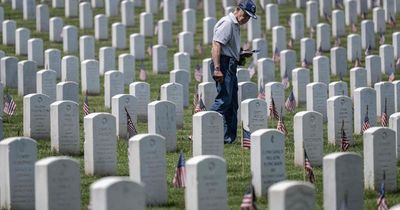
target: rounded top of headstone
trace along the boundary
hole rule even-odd
[[[256,136],[263,137],[261,136],[271,135],[271,142],[274,142],[275,136],[279,136],[283,138],[284,138],[283,133],[276,129],[259,129],[257,130],[250,135],[252,136]]]
[[[16,32],[28,32],[29,34],[30,30],[28,28],[22,27],[18,27],[20,28],[16,29]]]
[[[184,69],[175,69],[171,71],[170,70],[170,74],[177,74],[177,73],[181,74],[185,74],[189,75],[190,74],[188,70]]]
[[[107,118],[111,118],[115,120],[115,116],[112,115],[112,114],[104,112],[94,112],[89,114],[84,117],[85,121],[87,119],[92,119],[104,117],[104,119],[102,121],[103,124],[107,123]]]
[[[274,88],[282,88],[283,90],[284,87],[282,83],[281,82],[277,82],[276,81],[272,82],[267,82],[269,83],[265,84],[265,87],[271,87],[272,88],[273,86],[277,86]]]
[[[240,103],[243,105],[248,104],[253,104],[258,107],[259,106],[264,105],[262,104],[266,105],[266,101],[264,100],[262,100],[258,98],[249,98],[251,99],[246,99]]]
[[[352,159],[357,159],[361,160],[361,156],[357,153],[353,152],[336,152],[332,153],[325,155],[323,159],[326,160],[334,160],[346,158],[345,159],[351,158]]]
[[[178,88],[182,89],[183,87],[181,84],[173,82],[169,82],[169,83],[162,84],[161,86],[162,90],[164,88],[171,88],[175,89]]]
[[[124,74],[120,71],[116,70],[110,70],[104,73],[105,76],[111,76],[116,77],[121,76]]]
[[[392,86],[393,85],[392,82],[385,81],[381,81],[376,83],[375,83],[374,87],[375,89],[380,86]]]
[[[36,67],[36,62],[31,60],[21,60],[23,61],[19,61],[18,63],[24,65],[34,64]]]
[[[294,50],[290,49],[284,49],[286,50],[281,50],[280,52],[281,56],[283,54],[291,54],[289,53],[294,54],[296,53]]]
[[[90,35],[83,35],[82,37],[81,35],[79,39],[83,41],[84,40],[94,40],[95,39],[94,36]]]
[[[146,133],[144,134],[139,134],[135,135],[129,139],[129,145],[131,145],[137,143],[148,143],[149,146],[152,147],[157,144],[161,144],[165,146],[162,147],[167,148],[165,147],[166,143],[166,138],[158,134],[153,133],[149,134],[150,133]]]
[[[316,27],[319,28],[325,27],[329,27],[330,28],[329,24],[325,23],[318,23]]]
[[[10,138],[6,138],[0,141],[0,145],[8,145],[16,143],[27,142],[25,143],[33,144],[37,145],[37,142],[33,139],[29,137],[8,137]]]
[[[386,127],[372,127],[363,132],[365,133],[363,134],[364,138],[364,142],[366,138],[365,137],[370,135],[374,136],[375,135],[381,135],[381,138],[384,139],[388,136],[390,135],[393,136],[395,135],[395,131],[393,129]]]
[[[55,77],[57,73],[53,70],[49,69],[43,69],[39,71],[38,70],[37,75],[55,75]]]
[[[368,24],[373,24],[373,21],[371,20],[366,19],[368,20],[363,20],[361,21],[361,25]]]
[[[63,19],[60,17],[52,17],[48,20],[53,21],[61,21],[62,23]]]
[[[327,88],[327,85],[325,83],[321,82],[314,82],[307,84],[306,87],[321,88]]]
[[[143,38],[144,40],[144,35],[138,33],[134,33],[129,36],[132,38]]]
[[[95,16],[96,20],[98,18],[106,18],[107,20],[107,16],[104,14],[99,14]]]
[[[329,86],[333,85],[331,86],[340,85],[348,84],[344,81],[332,81],[334,82],[330,82],[329,85]]]
[[[290,191],[293,190],[293,191],[300,190],[306,190],[315,191],[315,189],[314,185],[308,182],[300,181],[289,180],[285,180],[276,183],[270,186],[268,190],[269,192],[269,193],[285,191],[286,193],[289,189]]]
[[[214,170],[219,167],[217,166],[223,164],[224,166],[226,161],[221,157],[214,155],[199,155],[201,156],[197,156],[190,158],[191,159],[187,160],[186,165],[201,165],[203,163],[207,164],[207,168],[211,171],[215,171]],[[200,167],[202,166],[198,166]]]
[[[356,88],[354,91],[354,93],[359,92],[366,92],[364,91],[376,93],[376,90],[370,87],[358,87],[360,88]]]
[[[379,49],[381,50],[382,49],[388,48],[392,49],[394,47],[392,45],[386,44],[382,44],[384,45],[380,45]]]
[[[91,184],[90,188],[91,190],[96,189],[105,189],[111,186],[116,185],[130,185],[143,188],[143,185],[133,181],[127,177],[122,177],[112,176],[108,176],[110,177],[105,177],[98,180]]]
[[[75,159],[70,157],[64,156],[56,156],[58,157],[52,156],[54,157],[49,157],[38,160],[35,164],[35,165],[40,166],[45,166],[53,164],[66,164],[70,165],[73,164],[79,167],[79,162]]]
[[[1,60],[4,61],[9,60],[13,60],[18,61],[18,58],[14,56],[4,56],[6,57],[2,57]]]
[[[339,46],[331,48],[330,52],[331,50],[331,53],[337,51],[341,51],[345,52],[346,50],[346,48]]]
[[[46,49],[45,52],[46,53],[60,53],[61,55],[61,51],[59,49],[53,48],[48,48],[50,49]],[[70,56],[72,55],[67,55]],[[66,57],[68,56],[63,56]],[[76,57],[75,55],[74,57]]]
[[[350,72],[362,71],[366,71],[366,69],[362,67],[354,67],[350,69]]]
[[[175,107],[175,104],[173,102],[166,100],[157,100],[152,102],[151,102],[147,105],[150,106],[171,106]]]
[[[397,113],[392,113],[394,114],[390,115],[390,118],[396,119],[394,118],[400,118],[400,112],[395,112]]]
[[[88,64],[94,65],[98,65],[98,61],[94,59],[87,59],[81,62],[83,63],[81,64],[86,65],[90,65]],[[63,58],[64,59],[66,56],[63,57]]]
[[[301,17],[304,15],[302,13],[296,12],[297,13],[292,13],[291,15],[292,19],[294,17]]]
[[[118,95],[114,95],[112,98],[112,100],[122,100],[120,99],[124,100],[124,99],[129,101],[130,100],[134,98],[135,98],[137,97],[129,94],[116,94]]]
[[[187,57],[191,57],[189,56],[191,55],[186,52],[176,52],[174,55],[174,57],[180,57],[182,56]]]
[[[327,56],[321,55],[317,55],[319,56],[315,56],[313,59],[313,61],[320,60],[325,60],[329,62],[329,58]]]
[[[70,100],[62,100],[60,101],[56,101],[50,104],[51,107],[58,106],[75,106],[75,107],[79,106],[78,103],[75,102]]]
[[[292,70],[292,74],[294,72],[298,72],[296,73],[302,72],[309,73],[310,70],[306,68],[299,67]]]
[[[212,58],[205,58],[204,60],[203,58],[203,63],[210,62],[212,61]]]
[[[342,95],[337,95],[339,96],[335,96],[328,98],[327,102],[332,102],[338,100],[345,102],[349,102],[352,103],[352,101],[350,97]]]
[[[306,4],[308,5],[317,4],[317,1],[307,1]],[[349,1],[350,1],[351,0],[349,0]],[[354,0],[354,1],[355,1],[356,0]]]
[[[309,115],[315,118],[317,117],[321,118],[321,121],[323,117],[321,113],[314,111],[299,111],[301,112],[297,112],[294,117],[296,118],[299,117],[305,117]]]
[[[111,46],[104,46],[100,48],[100,51],[108,50],[112,50],[115,51],[115,48]]]
[[[358,34],[349,34],[347,37],[351,39],[352,38],[356,38],[361,39],[361,36]]]
[[[264,43],[267,41],[263,38],[255,38],[257,39],[253,39],[252,43],[256,43],[260,42]]]
[[[119,58],[128,59],[133,59],[136,57],[134,55],[127,53],[122,53],[124,54],[120,54],[119,57]]]
[[[193,118],[201,117],[202,118],[206,117],[213,118],[217,118],[217,119],[221,118],[222,121],[222,115],[215,111],[201,111],[196,113],[193,116]]]
[[[256,84],[254,82],[248,81],[241,81],[243,82],[239,82],[238,85],[239,87],[244,86],[255,86],[256,88]]]
[[[36,101],[40,103],[44,101],[45,101],[49,102],[50,100],[49,96],[44,94],[36,93],[32,93],[24,96],[24,100],[38,100]]]
[[[166,45],[158,44],[156,45],[155,46],[154,44],[153,49],[166,49],[167,51],[168,47]]]
[[[134,82],[133,82],[129,85],[130,87],[137,86],[145,87],[146,85],[146,87],[150,87],[149,83],[141,81],[136,81]]]
[[[72,25],[67,25],[63,27],[63,30],[76,30],[77,32],[78,28],[76,26]]]
[[[78,83],[77,83],[73,81],[63,81],[65,82],[61,82],[57,83],[57,86],[78,86]]]

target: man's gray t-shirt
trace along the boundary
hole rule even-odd
[[[213,40],[218,42],[222,44],[221,47],[221,54],[224,55],[235,58],[238,62],[239,61],[240,47],[240,26],[236,18],[233,13],[230,13],[219,20],[214,27],[214,31]]]

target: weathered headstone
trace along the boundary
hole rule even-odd
[[[265,85],[265,99],[267,103],[267,104],[271,104],[273,98],[275,105],[276,110],[279,114],[282,109],[282,112],[283,116],[285,112],[284,105],[285,101],[284,88],[283,84],[279,82],[270,82]],[[271,111],[272,110],[268,109],[268,116],[271,116]]]
[[[307,101],[306,103],[307,107],[307,111],[315,111],[320,113],[323,117],[323,121],[326,122],[327,118],[327,104],[328,88],[326,84],[325,83],[317,82],[312,82],[314,83],[310,83],[306,86],[307,90],[306,97],[307,95]]]
[[[118,16],[119,12],[119,6],[118,8],[120,1],[110,0],[104,0],[105,4],[105,11],[107,16],[110,17]]]
[[[377,109],[376,111],[377,117],[380,117],[385,110],[388,117],[389,116],[395,112],[394,93],[394,85],[390,82],[378,82],[380,83],[375,83],[374,89],[376,90],[376,101]]]
[[[328,112],[327,116],[328,120],[328,142],[336,145],[341,144],[342,129],[344,131],[348,139],[349,144],[353,145],[353,120],[352,101],[350,97],[344,96],[335,96],[327,99],[327,108]]]
[[[307,101],[306,94],[306,87],[310,82],[310,73],[308,69],[302,68],[297,68],[293,70],[292,75],[292,79],[293,91],[294,95],[297,105],[304,103]]]
[[[225,160],[220,157],[212,155],[206,155],[202,156],[197,156],[190,159],[186,162],[186,177],[185,200],[185,209],[189,210],[206,209],[227,209],[228,205],[227,200],[228,196],[227,189],[227,168]]]
[[[285,164],[285,138],[283,133],[275,129],[260,129],[251,134],[251,150],[250,163],[252,175],[252,183],[254,187],[255,193],[258,197],[265,196],[267,195],[268,189],[271,185],[275,183],[286,179]]]
[[[57,101],[68,100],[78,103],[79,103],[79,87],[78,83],[70,81],[66,82],[62,82],[58,83],[56,88],[57,96]]]
[[[323,134],[323,116],[319,112],[311,111],[302,111],[297,113],[296,113],[293,119],[294,141],[294,161],[296,165],[300,166],[304,166],[305,160],[304,150],[307,154],[307,155],[312,166],[322,166],[323,150],[323,145],[324,141]]]
[[[189,71],[182,69],[176,69],[170,72],[170,83],[177,83],[182,85],[183,93],[183,105],[184,107],[188,107],[189,105],[189,75],[190,75]]]
[[[50,101],[49,97],[43,94],[29,94],[23,97],[23,101],[24,105],[23,106],[23,134],[34,139],[49,139],[50,135]]]
[[[372,20],[363,20],[361,23],[361,44],[363,49],[367,49],[370,46],[372,49],[375,48],[375,39],[374,28],[374,24]]]
[[[3,45],[14,45],[15,43],[15,42],[16,22],[13,20],[4,20],[2,23],[2,31]]]
[[[110,109],[111,105],[111,101],[112,97],[118,94],[123,94],[124,92],[124,77],[122,72],[114,70],[110,70],[112,71],[107,71],[104,75],[104,91],[105,107]]]
[[[135,58],[133,55],[126,53],[119,55],[118,61],[118,65],[119,71],[123,73],[124,80],[124,84],[127,85],[128,85],[134,81],[135,81]]]
[[[107,71],[114,70],[116,69],[116,49],[113,47],[101,47],[99,50],[99,65],[100,75],[104,75]]]
[[[354,102],[354,133],[358,134],[362,134],[362,130],[363,124],[367,118],[370,126],[372,127],[376,126],[376,92],[373,88],[367,87],[362,87],[354,90],[353,100]]]
[[[49,21],[49,40],[53,42],[62,42],[62,33],[64,22],[63,24],[63,19],[59,17],[51,17]]]
[[[150,86],[148,83],[144,82],[134,82],[130,84],[129,89],[129,94],[130,94],[136,97],[137,101],[137,105],[135,111],[136,109],[137,115],[139,120],[145,121],[147,118],[148,111],[147,111],[149,100],[150,102]]]
[[[212,111],[203,111],[193,115],[193,125],[198,125],[193,127],[193,133],[192,137],[193,141],[193,156],[208,155],[215,155],[224,158],[224,132],[223,117],[219,113]]]
[[[44,69],[46,70],[41,70],[36,73],[36,83],[37,93],[40,93],[48,96],[49,98],[50,103],[54,102],[56,99],[56,73],[54,70]]]
[[[367,87],[367,70],[361,67],[355,67],[350,70],[350,94],[353,99],[354,91],[355,89],[361,87]]]
[[[18,60],[16,57],[10,56],[5,56],[7,57],[2,57],[0,61],[0,66],[1,84],[2,82],[5,87],[13,88],[17,88],[18,86]]]
[[[194,45],[194,34],[190,32],[182,32],[180,33],[179,34],[179,52],[185,52],[191,55],[193,55]]]
[[[153,69],[153,73],[157,74],[160,73],[166,73],[168,70],[168,47],[163,45],[156,45],[154,46],[153,47],[152,52],[153,58],[152,56]]]
[[[99,14],[94,17],[95,22],[94,24],[95,28],[95,32],[94,32],[96,40],[107,40],[108,38],[108,17],[103,14]]]
[[[381,183],[384,182],[385,186],[385,192],[393,192],[397,190],[397,174],[396,165],[397,161],[396,154],[396,136],[395,131],[389,128],[379,127],[373,127],[364,132],[363,140],[364,162],[364,183],[365,189],[377,190],[381,189]]]
[[[183,118],[184,114],[183,105],[183,85],[182,85],[178,83],[166,83],[160,86],[160,96],[161,100],[164,100],[169,101],[175,104],[176,118],[176,124],[178,128],[182,128],[183,126]]]
[[[58,79],[61,78],[62,61],[61,60],[61,51],[57,49],[47,49],[44,54],[45,59],[44,60],[44,64],[45,68],[53,70],[57,73],[57,77]]]
[[[126,47],[126,32],[125,25],[119,22],[117,22],[112,24],[112,46],[116,48],[117,49],[125,49]]]
[[[112,100],[111,113],[115,116],[116,120],[116,135],[117,135],[119,139],[126,139],[130,136],[128,136],[127,120],[127,113],[125,112],[128,112],[134,126],[137,122],[137,110],[136,112],[138,102],[136,97],[128,94],[118,94],[114,96],[113,95]]]
[[[176,151],[176,111],[175,104],[169,101],[154,101],[148,104],[148,133],[153,134],[158,134],[164,137],[166,142],[166,151]]]
[[[83,2],[79,4],[79,23],[80,29],[93,29],[93,12],[89,2]]]
[[[83,93],[87,93],[89,95],[96,95],[100,94],[100,82],[99,69],[99,65],[98,61],[94,60],[86,60],[82,62],[81,79],[82,91]]]
[[[311,64],[312,64],[314,56],[315,56],[316,46],[315,40],[305,37],[306,38],[302,38],[300,42],[300,52],[301,52],[300,56],[301,62],[307,65],[307,66]]]
[[[32,60],[32,61],[36,62],[37,66],[43,66],[44,62],[44,58],[43,43],[43,39],[33,38],[28,40],[28,60]]]
[[[26,28],[19,28],[16,30],[15,37],[15,47],[16,55],[27,55],[28,51],[27,43],[30,38],[30,30]]]
[[[143,35],[135,33],[134,33],[130,35],[130,54],[132,54],[135,58],[137,60],[143,60],[145,57],[145,38]]]
[[[288,77],[289,80],[291,80],[292,76],[292,71],[295,67],[296,69],[296,51],[292,50],[284,50],[280,52],[280,76],[281,78]]]
[[[36,75],[37,67],[35,62],[26,60],[24,61],[20,61],[18,64],[18,95],[20,96],[24,96],[28,94],[35,93],[36,91]]]
[[[154,30],[153,21],[153,15],[150,13],[144,12],[140,14],[140,34],[146,37],[154,36],[153,35],[153,28]]]
[[[171,46],[172,46],[173,40],[172,26],[172,22],[167,20],[159,20],[158,23],[157,28],[158,26],[158,44],[162,45]]]
[[[333,47],[335,48],[331,48],[330,53],[331,56],[330,57],[331,71],[332,75],[336,75],[341,76],[347,75],[347,53],[345,48],[341,47]]]
[[[374,87],[375,83],[382,81],[381,80],[381,60],[380,56],[374,55],[370,55],[365,57],[365,65],[367,72],[367,83],[369,87]]]
[[[35,203],[36,209],[48,210],[55,209],[81,209],[80,178],[80,170],[78,161],[68,157],[49,157],[40,160],[35,163]]]
[[[316,194],[314,185],[310,183],[298,181],[281,181],[271,186],[268,191],[268,203],[269,209],[280,210],[292,209],[293,210],[299,210],[303,209],[314,210],[316,209],[315,204],[315,194]]]
[[[329,58],[325,56],[317,56],[313,58],[313,81],[316,82],[321,82],[327,85],[330,83],[330,69]]]
[[[352,62],[356,60],[357,59],[361,59],[361,36],[357,34],[351,34],[347,36],[347,60],[350,62]]]
[[[68,56],[64,56],[61,61],[61,81],[71,81],[79,83],[79,60],[76,56],[72,56],[70,55]],[[82,72],[81,72],[82,74],[84,73]]]
[[[215,82],[203,82],[198,85],[198,90],[199,98],[201,98],[207,110],[210,110],[211,107],[214,102],[217,95],[217,90],[215,84]]]
[[[65,17],[69,18],[73,18],[78,17],[78,0],[65,0]]]
[[[329,90],[329,98],[334,96],[338,96],[343,95],[348,96],[348,86],[347,82],[343,81],[335,81],[330,83],[328,88]]]
[[[65,53],[69,53],[72,54],[78,52],[78,29],[76,26],[70,25],[66,25],[68,26],[64,26],[62,31],[63,45],[63,50]]]
[[[93,113],[85,116],[84,119],[84,166],[85,174],[90,175],[115,175],[117,172],[116,141],[116,121],[114,116],[108,113]]]
[[[89,59],[95,59],[95,39],[93,36],[85,35],[86,36],[81,36],[79,39],[79,47],[80,61],[83,61]]]
[[[144,184],[146,199],[146,204],[151,205],[158,205],[167,203],[168,196],[166,174],[166,145],[168,144],[164,137],[154,134],[140,134],[133,137],[129,140],[129,171],[130,177],[133,181]]]
[[[299,13],[292,13],[291,16],[291,38],[294,40],[299,40],[304,37],[304,18],[303,14]]]
[[[36,30],[39,32],[48,32],[49,30],[49,9],[47,5],[45,4],[41,4],[36,7]]]
[[[346,34],[345,29],[345,15],[343,11],[341,10],[334,10],[332,13],[332,36],[335,37],[341,37],[345,35]]]
[[[265,4],[266,16],[266,28],[267,30],[271,30],[274,27],[279,25],[279,10],[277,5],[275,4],[267,4],[266,6]]]
[[[308,28],[315,28],[318,23],[318,2],[314,1],[307,1],[306,6],[306,23]]]
[[[123,210],[127,209],[134,208],[138,210],[145,210],[146,206],[145,189],[143,185],[139,183],[133,181],[127,177],[104,177],[94,182],[90,187],[90,208],[94,210],[99,209],[104,209]]]
[[[330,44],[331,36],[331,29],[329,25],[325,23],[318,23],[316,29],[316,45],[317,49],[324,51],[329,51],[331,47],[331,42]]]
[[[342,153],[344,152],[337,152],[326,155],[323,160],[323,185],[324,205],[324,209],[331,210],[336,210],[341,208],[344,206],[345,208],[359,210],[364,209],[363,193],[363,184],[362,159],[360,155],[352,152]]]
[[[56,101],[50,105],[50,116],[51,146],[52,150],[54,150],[59,153],[66,154],[80,154],[80,146],[79,123],[79,107],[78,103],[70,101]]]
[[[381,71],[383,74],[390,75],[390,74],[395,72],[394,53],[394,49],[392,45],[390,45],[384,44],[379,47],[379,54],[381,58]]]
[[[37,142],[29,137],[12,137],[0,141],[0,164],[1,168],[6,169],[2,173],[0,188],[1,194],[0,203],[0,207],[6,209],[16,208],[17,209],[35,209],[35,174],[34,165],[37,158]]]

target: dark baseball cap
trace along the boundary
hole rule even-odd
[[[240,0],[238,5],[239,7],[240,8],[246,12],[249,16],[255,19],[257,19],[257,17],[255,13],[256,13],[256,4],[252,1],[254,0]]]

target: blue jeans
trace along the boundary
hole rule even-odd
[[[235,141],[237,132],[237,121],[238,99],[238,83],[236,74],[237,66],[237,62],[234,58],[222,55],[221,54],[220,61],[220,67],[223,74],[223,83],[216,82],[217,93],[218,93],[216,98],[210,109],[211,111],[215,111],[219,113],[223,116],[224,124],[224,143],[232,143]],[[214,72],[214,65],[212,61],[210,67],[212,76]]]

